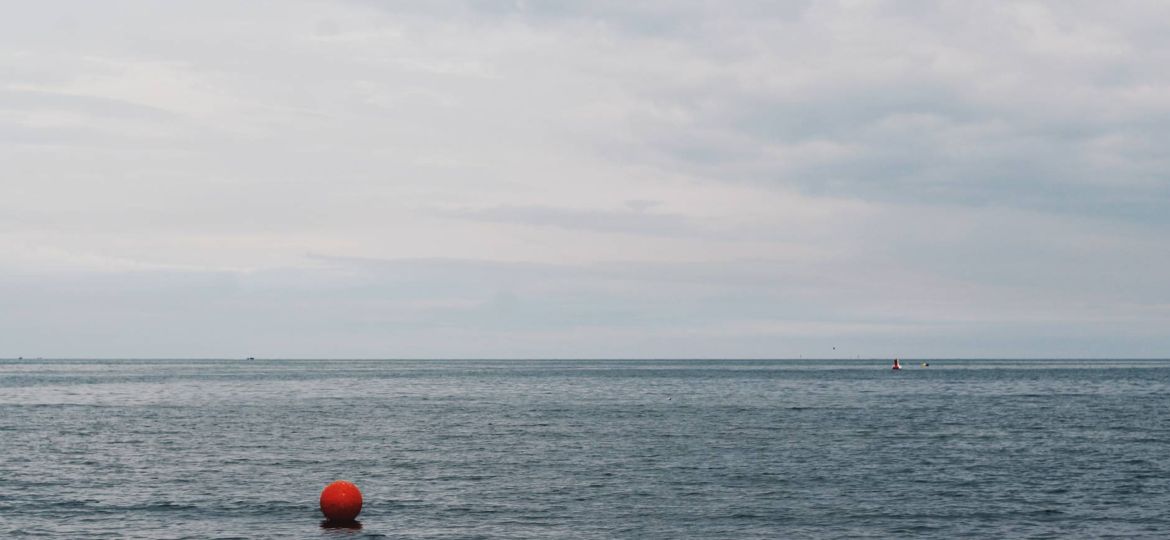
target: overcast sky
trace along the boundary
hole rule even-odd
[[[1168,2],[772,1],[236,1],[5,1],[0,24],[0,356],[91,357],[1022,357],[1170,357],[1170,18]]]

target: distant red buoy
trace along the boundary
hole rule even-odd
[[[340,523],[351,522],[357,517],[361,510],[363,501],[361,492],[355,484],[345,481],[335,481],[324,488],[320,497],[320,507],[327,520]]]

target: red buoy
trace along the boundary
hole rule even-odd
[[[360,490],[352,483],[345,481],[335,481],[324,488],[320,497],[320,507],[327,520],[340,523],[351,522],[357,517],[361,510],[363,501]]]

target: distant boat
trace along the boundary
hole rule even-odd
[[[894,361],[892,368],[894,370],[900,370],[901,368],[900,364],[898,359],[896,358]]]

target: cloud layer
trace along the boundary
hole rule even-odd
[[[1170,229],[1170,80],[1170,39],[1160,26],[1170,8],[1161,2],[1039,2],[987,5],[964,2],[610,2],[111,2],[64,1],[22,5],[0,23],[0,344],[0,356],[584,357],[1164,356],[1170,353],[1170,254],[1165,241]]]

